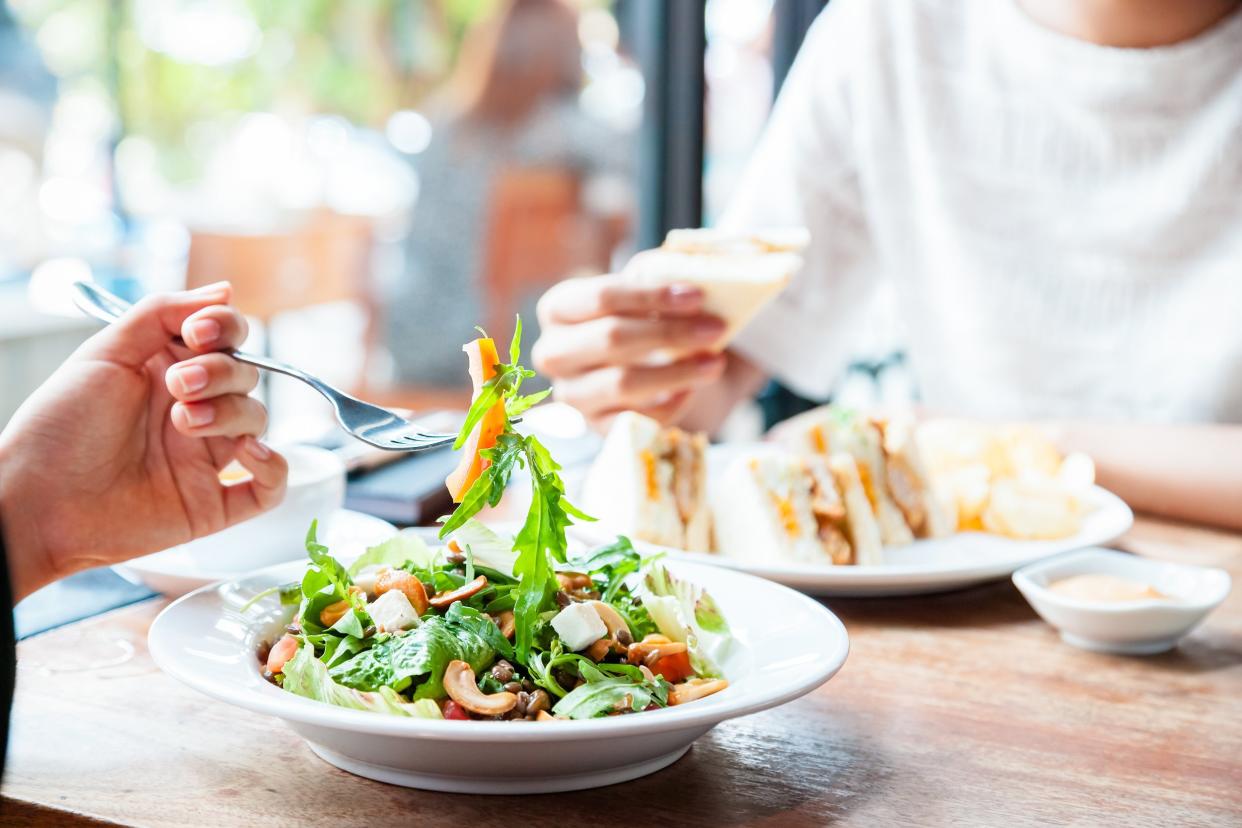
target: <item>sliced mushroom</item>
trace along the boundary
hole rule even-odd
[[[402,592],[409,600],[416,613],[420,616],[426,612],[429,604],[425,589],[421,581],[411,574],[403,570],[395,569],[390,569],[383,572],[377,580],[375,590],[377,597],[391,590],[396,589]]]
[[[446,608],[456,601],[466,600],[486,588],[488,584],[486,576],[480,575],[470,582],[451,591],[437,594],[429,600],[429,605],[437,609],[442,609]]]
[[[622,617],[612,605],[596,599],[588,602],[595,610],[607,628],[610,636],[615,639],[618,633],[623,630],[628,631],[628,626]]]
[[[590,576],[584,573],[572,572],[557,572],[556,577],[561,590],[568,592],[583,591],[588,591],[592,589],[594,585]]]
[[[584,655],[593,661],[598,662],[603,660],[612,649],[614,641],[609,638],[601,638],[593,643],[584,651]]]
[[[444,688],[451,699],[466,710],[484,716],[500,716],[510,711],[517,705],[518,699],[516,694],[505,691],[493,694],[485,694],[477,686],[475,675],[469,664],[459,660],[454,660],[447,666],[443,680]]]
[[[683,683],[673,686],[668,697],[669,706],[691,702],[724,690],[728,685],[728,681],[724,679],[691,679]]]
[[[627,660],[632,664],[651,664],[655,661],[666,656],[687,652],[688,646],[683,642],[652,642],[649,635],[643,641],[630,644],[627,649]]]
[[[621,654],[626,654],[626,648],[632,641],[628,625],[616,609],[611,605],[599,600],[592,600],[587,602],[595,610],[608,631],[608,638],[602,639],[596,642],[587,650],[586,655],[597,662],[602,660],[611,650]]]

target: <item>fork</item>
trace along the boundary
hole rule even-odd
[[[230,353],[238,361],[300,380],[315,389],[332,404],[337,422],[348,433],[359,440],[381,450],[404,452],[418,452],[434,449],[453,443],[457,435],[429,432],[422,427],[388,410],[354,398],[314,376],[295,367],[271,358],[240,351]],[[75,305],[86,314],[106,324],[116,322],[132,305],[92,283],[77,280],[73,285]],[[178,344],[185,345],[178,336],[174,341]]]

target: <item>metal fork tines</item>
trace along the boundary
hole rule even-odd
[[[452,443],[457,435],[433,432],[384,408],[356,399],[323,381],[295,367],[271,358],[235,350],[231,355],[239,361],[298,379],[314,388],[332,404],[336,419],[343,429],[357,439],[381,450],[409,452],[424,451],[441,447]],[[79,281],[74,283],[74,301],[78,308],[88,315],[108,325],[115,322],[130,308],[130,304],[92,283]]]

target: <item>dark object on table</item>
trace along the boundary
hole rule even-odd
[[[362,471],[351,475],[347,485],[345,504],[346,508],[373,515],[401,526],[432,524],[439,516],[450,513],[452,505],[444,480],[457,463],[457,453],[447,449],[440,449],[415,455],[370,471]]]

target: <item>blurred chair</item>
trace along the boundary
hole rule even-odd
[[[581,203],[579,178],[572,173],[559,170],[515,169],[502,173],[494,188],[489,218],[482,278],[487,305],[484,309],[486,328],[500,336],[512,330],[513,316],[530,300],[557,282],[582,271],[602,272],[607,269],[617,230],[606,220],[587,214]]]
[[[282,233],[247,235],[192,231],[187,265],[187,289],[227,279],[233,283],[235,304],[246,314],[266,323],[278,313],[336,301],[361,301],[369,310],[375,306],[368,280],[372,241],[370,222],[365,218],[318,211],[304,222]]]
[[[186,272],[186,285],[191,289],[226,279],[232,283],[236,307],[263,326],[262,350],[300,366],[331,383],[355,392],[362,390],[369,365],[377,308],[370,282],[372,234],[370,219],[320,210],[300,219],[298,223],[280,231],[252,234],[192,230]],[[306,316],[300,324],[293,312],[312,309],[327,311],[332,303],[347,303],[362,314],[362,333],[345,348],[333,344],[332,335],[340,336],[349,326],[332,325],[328,336],[307,336],[297,325],[318,324]],[[272,410],[273,419],[287,420],[311,415],[318,402],[305,404],[306,392],[299,387],[273,398],[269,375],[264,373],[260,393]],[[323,345],[319,353],[304,353],[307,341]],[[283,327],[293,321],[294,328]]]

